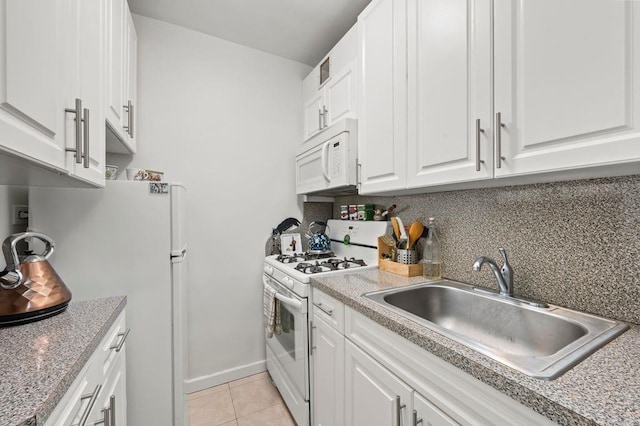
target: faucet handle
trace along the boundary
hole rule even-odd
[[[504,263],[500,271],[504,279],[507,286],[508,292],[509,295],[513,295],[513,270],[510,264],[509,264],[507,255],[504,247],[497,247],[504,261]]]

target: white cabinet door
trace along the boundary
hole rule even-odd
[[[3,71],[3,77],[0,82],[0,146],[7,151],[59,169],[64,167],[65,155],[63,119],[65,106],[61,95],[66,83],[63,67],[62,37],[64,29],[62,25],[63,9],[61,0],[24,0],[18,1],[0,0],[0,19],[2,30],[0,34],[0,67]]]
[[[493,178],[492,141],[490,128],[491,113],[491,2],[487,0],[408,0],[408,144],[407,187],[413,188],[484,179]]]
[[[346,424],[352,426],[395,426],[408,425],[413,408],[413,393],[412,389],[348,340],[345,343],[346,396],[345,400]]]
[[[313,425],[320,426],[337,426],[344,425],[344,399],[345,395],[344,382],[344,364],[345,342],[344,336],[329,325],[318,315],[314,313],[312,333],[314,346],[312,350],[313,372]]]
[[[344,118],[355,118],[357,115],[356,110],[357,100],[355,83],[356,73],[356,58],[354,58],[345,69],[339,71],[339,75],[333,75],[325,86],[324,90],[325,94],[326,116],[327,125],[329,126]]]
[[[495,114],[501,114],[501,145],[496,144],[505,160],[496,163],[496,177],[562,170],[631,161],[640,159],[640,56],[637,51],[640,44],[640,6],[634,1],[584,0],[550,0],[514,1],[500,0],[494,2],[495,14]]]
[[[107,379],[102,389],[98,400],[89,416],[90,422],[87,423],[92,425],[115,426],[126,426],[127,422],[126,379],[126,363],[123,349],[117,360],[113,370]]]
[[[138,45],[137,36],[130,11],[127,4],[125,4],[125,35],[126,39],[125,50],[125,65],[124,72],[125,80],[125,103],[127,106],[125,120],[125,135],[130,153],[136,153],[136,135],[137,79],[137,47]]]
[[[125,57],[125,0],[106,0],[107,4],[107,22],[106,31],[107,49],[106,56],[107,84],[106,109],[105,111],[107,123],[118,136],[123,140],[125,133],[123,128],[126,113],[124,109],[125,82],[124,69],[125,65],[124,61]]]
[[[426,399],[419,394],[414,392],[414,419],[411,424],[415,425],[419,424],[427,426],[454,426],[459,424],[446,414],[436,407]]]
[[[359,192],[363,194],[400,189],[406,187],[407,140],[407,125],[406,26],[407,0],[373,0],[358,17],[359,76],[358,81],[358,155],[361,166],[360,187]]]
[[[323,109],[325,108],[323,91],[319,91],[314,93],[312,97],[306,101],[303,107],[304,117],[304,140],[305,140],[319,133],[325,126],[323,118]]]
[[[83,109],[80,113],[81,124],[80,129],[76,128],[77,114],[65,113],[65,145],[68,150],[66,156],[66,167],[70,175],[100,186],[104,186],[105,142],[105,134],[103,109],[104,67],[103,57],[104,53],[104,4],[100,1],[72,0],[66,2],[65,21],[66,34],[64,43],[66,55],[66,74],[70,79],[69,90],[64,93],[65,104],[75,109],[75,99],[81,99]]]

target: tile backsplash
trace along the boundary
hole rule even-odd
[[[375,204],[378,209],[397,203],[396,213],[406,225],[416,220],[426,223],[430,216],[436,217],[443,254],[444,277],[490,288],[497,288],[496,280],[488,267],[474,273],[471,267],[477,256],[485,255],[501,262],[497,247],[504,246],[514,271],[515,294],[578,310],[640,324],[640,176],[623,177],[542,184],[387,197],[353,196],[335,198],[332,217],[339,218],[341,204]]]

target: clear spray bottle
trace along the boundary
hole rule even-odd
[[[422,263],[423,261],[423,276],[428,279],[442,279],[442,259],[440,247],[437,234],[437,228],[435,224],[435,218],[431,217],[427,225],[428,232],[424,247]]]

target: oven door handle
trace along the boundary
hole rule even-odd
[[[276,293],[274,297],[283,303],[294,308],[299,312],[303,314],[307,314],[306,304],[303,303],[297,300],[283,295],[279,293]]]
[[[275,298],[283,303],[293,308],[302,314],[307,314],[307,304],[293,298],[288,297],[280,293],[279,294],[276,289]],[[269,287],[275,290],[269,283],[267,278],[263,275],[263,281],[264,285]]]

